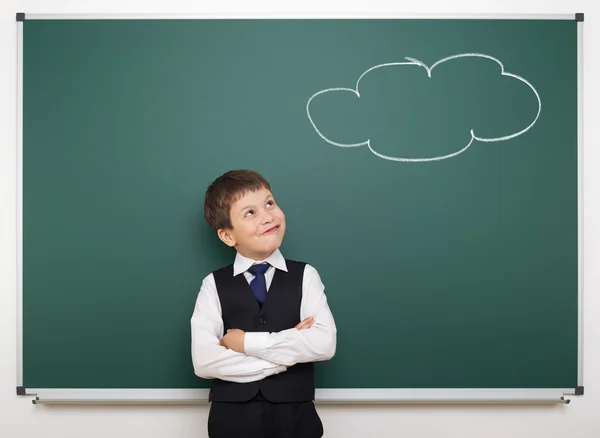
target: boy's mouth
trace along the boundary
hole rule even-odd
[[[264,232],[261,234],[266,235],[271,234],[277,231],[280,227],[280,225],[277,225],[268,229]]]

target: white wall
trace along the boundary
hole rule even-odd
[[[355,7],[348,6],[349,1],[306,0],[294,2],[268,1],[236,2],[168,0],[92,0],[82,1],[56,0],[1,0],[0,8],[0,435],[6,437],[22,437],[41,436],[49,438],[90,437],[206,437],[207,406],[75,406],[65,407],[33,406],[29,397],[16,397],[16,325],[15,214],[16,192],[15,184],[16,106],[16,12],[41,13],[171,13],[237,12],[242,13],[295,12],[337,13],[341,12],[460,13],[585,13],[585,136],[584,194],[585,262],[584,366],[586,395],[565,406],[325,406],[319,407],[326,429],[326,437],[466,437],[571,437],[600,437],[600,294],[600,156],[600,80],[600,21],[596,15],[600,10],[595,1],[541,0],[492,0],[412,1],[404,7],[398,2],[356,0]]]

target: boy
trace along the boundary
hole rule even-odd
[[[211,404],[208,422],[208,433],[211,438],[316,438],[323,436],[323,427],[314,405],[314,385],[313,362],[332,359],[336,348],[336,327],[324,293],[324,287],[316,270],[306,263],[284,259],[279,249],[286,229],[285,215],[275,202],[269,183],[258,173],[246,169],[226,172],[208,187],[205,198],[205,218],[224,243],[237,251],[234,263],[209,274],[203,281],[191,320],[192,356],[195,374],[202,378],[213,379],[209,398]]]

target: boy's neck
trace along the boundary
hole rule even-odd
[[[236,248],[237,252],[242,256],[246,258],[251,259],[256,261],[260,261],[265,260],[271,256],[277,249],[271,252],[266,254],[252,253],[246,253]]]

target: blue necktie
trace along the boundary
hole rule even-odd
[[[256,264],[250,267],[247,271],[255,276],[254,278],[250,283],[251,288],[257,300],[261,306],[265,301],[267,296],[267,292],[265,274],[270,265],[267,263],[260,264]]]

